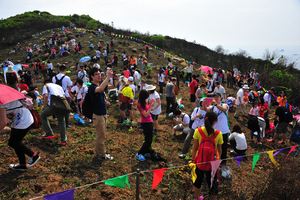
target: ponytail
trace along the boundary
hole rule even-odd
[[[204,126],[208,134],[209,137],[211,135],[214,134],[214,130],[213,125],[217,120],[218,117],[216,113],[211,111],[210,111],[206,113],[205,119]]]

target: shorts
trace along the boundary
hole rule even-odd
[[[132,109],[132,105],[129,103],[121,103],[120,108],[121,111],[130,110]]]
[[[151,116],[154,121],[158,120],[158,116],[160,115],[155,115],[151,113]]]
[[[200,170],[197,166],[196,171],[197,178],[193,184],[196,188],[200,189],[205,176],[207,184],[208,184],[209,192],[211,194],[216,194],[218,193],[218,189],[217,174],[216,174],[214,178],[212,188],[211,185],[211,171],[204,171]]]
[[[276,127],[276,132],[279,133],[287,133],[287,131],[288,123],[286,122],[279,122]]]

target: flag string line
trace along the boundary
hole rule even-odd
[[[255,153],[242,156],[240,156],[232,157],[224,159],[219,159],[222,161],[233,160],[238,157],[241,158],[250,157],[258,153],[260,154],[264,154],[269,152],[270,151],[274,151],[275,152],[281,150],[281,151],[285,150],[290,149],[294,146],[299,147],[299,145],[294,145],[292,146],[286,147],[278,149],[269,150],[269,151],[258,152]],[[97,184],[102,183],[113,178],[111,178],[103,180],[94,182],[89,184],[85,184],[85,185],[79,186],[72,188],[72,189],[76,190],[81,189],[85,188],[84,189]],[[163,168],[157,168],[160,169],[170,170],[175,169],[189,166],[189,164],[185,164],[187,165],[171,166],[173,167]],[[46,195],[43,195],[35,197],[28,199],[30,200],[34,200],[39,199],[44,197]],[[138,173],[145,173],[152,172],[157,169],[151,169],[152,170],[147,170],[141,171]],[[122,175],[121,176],[127,175],[128,176],[132,175],[137,174],[137,172],[133,172],[131,173],[130,173]],[[196,164],[206,164],[211,162],[210,160],[209,162],[193,163]],[[118,177],[117,175],[116,177],[112,177],[114,178]],[[58,193],[57,191],[56,193]]]

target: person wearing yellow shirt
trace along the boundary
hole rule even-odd
[[[126,112],[127,110],[128,115],[130,118],[130,120],[132,120],[131,109],[132,111],[132,106],[134,98],[134,94],[132,89],[129,85],[127,81],[126,83],[122,90],[121,89],[120,98],[120,112],[121,118],[120,122],[122,123],[127,117]]]
[[[194,140],[192,152],[192,159],[194,163],[198,163],[195,172],[197,177],[194,183],[194,191],[195,199],[199,199],[201,193],[200,189],[205,175],[208,186],[210,189],[210,194],[215,195],[218,193],[218,187],[216,175],[213,181],[212,188],[211,185],[211,168],[206,170],[207,169],[200,169],[199,164],[199,157],[198,153],[201,152],[203,160],[203,156],[204,158],[210,157],[204,154],[211,151],[214,147],[207,149],[209,142],[203,142],[206,140],[214,141],[215,145],[215,150],[212,151],[216,154],[211,156],[215,158],[209,161],[219,160],[222,152],[223,137],[221,131],[217,130],[213,128],[217,121],[218,117],[216,113],[210,111],[206,113],[205,118],[204,126],[196,129],[193,136]],[[204,160],[202,166],[207,165],[211,166],[208,160],[205,163]],[[206,135],[205,140],[203,139]]]

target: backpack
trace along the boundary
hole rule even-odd
[[[215,140],[218,135],[220,132],[219,130],[215,130],[214,134],[210,136],[206,136],[202,129],[202,127],[200,127],[199,126],[198,131],[201,136],[201,141],[195,161],[199,169],[205,171],[211,171],[211,166],[210,161],[214,161],[215,160],[216,150],[216,142]]]
[[[34,108],[33,103],[31,98],[27,97],[24,99],[19,101],[22,103],[23,107],[26,107],[30,111],[32,116],[34,120],[33,125],[32,123],[31,128],[36,129],[40,128],[41,124],[42,121],[40,116],[38,112]]]
[[[88,92],[85,96],[82,106],[82,114],[86,117],[90,119],[92,119],[93,113],[93,109],[92,105],[93,106],[90,92],[90,88],[89,86]]]
[[[62,88],[62,81],[65,77],[67,75],[64,75],[64,77],[63,75],[61,79],[56,78],[58,77],[56,76],[55,75],[55,80],[56,80],[55,84],[60,85]]]

